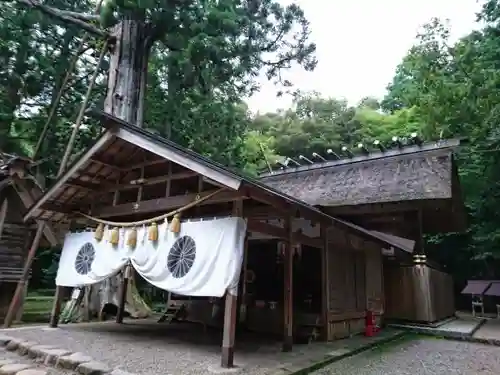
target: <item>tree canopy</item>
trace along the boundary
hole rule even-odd
[[[344,100],[298,91],[281,73],[295,63],[310,71],[316,66],[315,45],[310,39],[310,26],[304,13],[297,5],[282,6],[278,0],[109,0],[103,2],[99,16],[95,12],[95,2],[88,0],[18,0],[3,2],[0,13],[0,151],[31,155],[39,138],[45,121],[72,59],[78,56],[75,72],[62,98],[38,158],[49,158],[41,167],[46,174],[54,174],[97,62],[103,40],[94,34],[83,40],[84,31],[67,17],[82,22],[105,33],[112,33],[117,23],[126,19],[138,19],[145,25],[151,38],[147,76],[145,127],[214,159],[254,175],[286,157],[311,156],[313,152],[325,155],[327,149],[338,151],[343,146],[355,147],[359,143],[371,144],[375,140],[389,142],[392,136],[406,136],[415,131],[428,140],[450,137],[467,137],[470,142],[457,156],[470,225],[466,233],[428,238],[428,245],[434,256],[464,277],[487,275],[492,278],[498,273],[493,266],[500,255],[500,153],[500,98],[496,91],[500,83],[500,1],[487,0],[478,18],[482,26],[457,41],[451,41],[448,23],[435,18],[425,25],[415,44],[403,58],[387,88],[387,95],[379,100],[368,96],[355,105]],[[258,91],[258,74],[264,74],[277,85],[278,94],[294,94],[293,107],[278,112],[253,115],[243,100]],[[106,94],[106,78],[109,62],[107,57],[101,65],[90,105],[101,106]],[[95,138],[100,130],[89,119],[78,133],[75,154]],[[47,9],[56,10],[65,17],[53,17]]]

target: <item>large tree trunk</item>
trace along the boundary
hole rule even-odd
[[[135,15],[124,20],[114,28],[112,33],[116,38],[116,42],[112,47],[108,80],[108,89],[104,105],[105,111],[121,119],[139,127],[143,126],[144,103],[145,97],[149,54],[152,44],[151,27],[144,22],[143,16]],[[116,275],[94,287],[90,303],[92,312],[100,311],[107,305],[118,305],[118,291],[122,283],[122,277]],[[142,313],[136,313],[129,301],[125,309],[133,316],[144,317]]]
[[[132,124],[142,127],[143,123],[144,103],[146,87],[148,60],[152,42],[151,27],[145,23],[143,17],[135,16],[124,20],[114,28],[113,34],[116,38],[116,43],[113,47],[110,62],[110,66],[108,80],[108,90],[105,103],[104,110],[113,115]]]

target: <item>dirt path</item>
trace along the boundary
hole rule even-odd
[[[456,375],[500,375],[500,347],[436,339],[432,338],[404,342],[400,345],[377,349],[340,361],[313,373],[315,375],[425,375],[437,374]]]

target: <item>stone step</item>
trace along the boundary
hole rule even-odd
[[[24,341],[0,334],[0,375],[66,375],[70,374],[81,375],[134,375],[118,369],[113,369],[101,362],[97,361],[85,354],[38,343],[29,341]]]

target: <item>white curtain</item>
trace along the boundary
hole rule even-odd
[[[182,223],[180,233],[176,234],[169,231],[166,224],[159,225],[159,239],[155,242],[149,241],[146,227],[138,229],[137,246],[133,249],[126,244],[127,231],[120,231],[120,243],[115,247],[105,239],[99,242],[95,241],[93,232],[71,233],[66,236],[55,284],[62,286],[76,286],[93,284],[101,281],[116,273],[129,261],[135,269],[143,278],[156,287],[178,294],[192,296],[205,296],[222,297],[226,290],[235,295],[243,257],[246,222],[240,218],[225,218],[220,219],[186,222]]]

